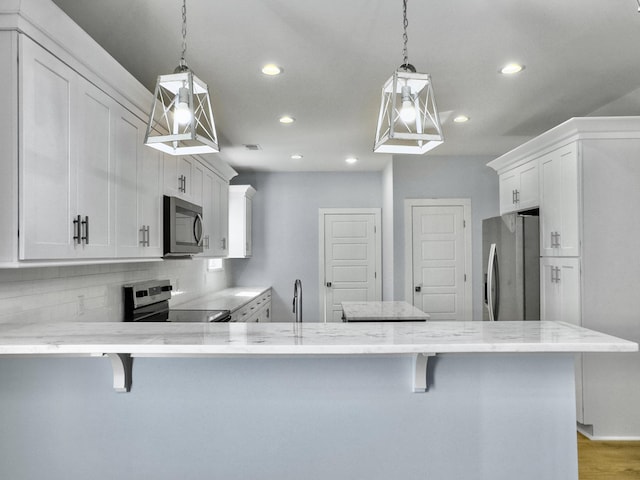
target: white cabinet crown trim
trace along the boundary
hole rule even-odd
[[[592,139],[640,139],[640,116],[619,117],[588,117],[572,118],[486,164],[500,174],[504,173],[514,167],[525,163],[562,146],[577,140]]]

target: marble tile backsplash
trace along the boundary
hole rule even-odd
[[[14,269],[0,269],[0,323],[17,322],[121,321],[123,317],[123,284],[152,279],[169,279],[175,290],[172,305],[193,299],[204,293],[213,292],[228,287],[225,269],[208,272],[206,259],[168,260],[160,262],[113,264]]]

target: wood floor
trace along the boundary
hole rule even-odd
[[[579,480],[640,480],[640,441],[592,441],[578,433],[578,448]]]

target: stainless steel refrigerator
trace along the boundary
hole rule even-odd
[[[482,230],[483,236],[484,305],[483,320],[495,321],[500,320],[540,320],[540,265],[539,242],[539,217],[532,215],[509,214],[499,217],[495,217],[483,220]]]

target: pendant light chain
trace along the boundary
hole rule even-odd
[[[182,13],[182,18],[183,22],[182,25],[182,51],[180,63],[180,67],[186,66],[186,62],[185,58],[187,47],[187,42],[186,38],[187,34],[187,19],[186,0],[183,0]]]
[[[403,26],[404,30],[403,37],[404,44],[403,49],[403,67],[407,68],[406,67],[408,63],[408,50],[407,45],[408,41],[407,26],[408,28],[407,9],[407,0],[403,0]]]

